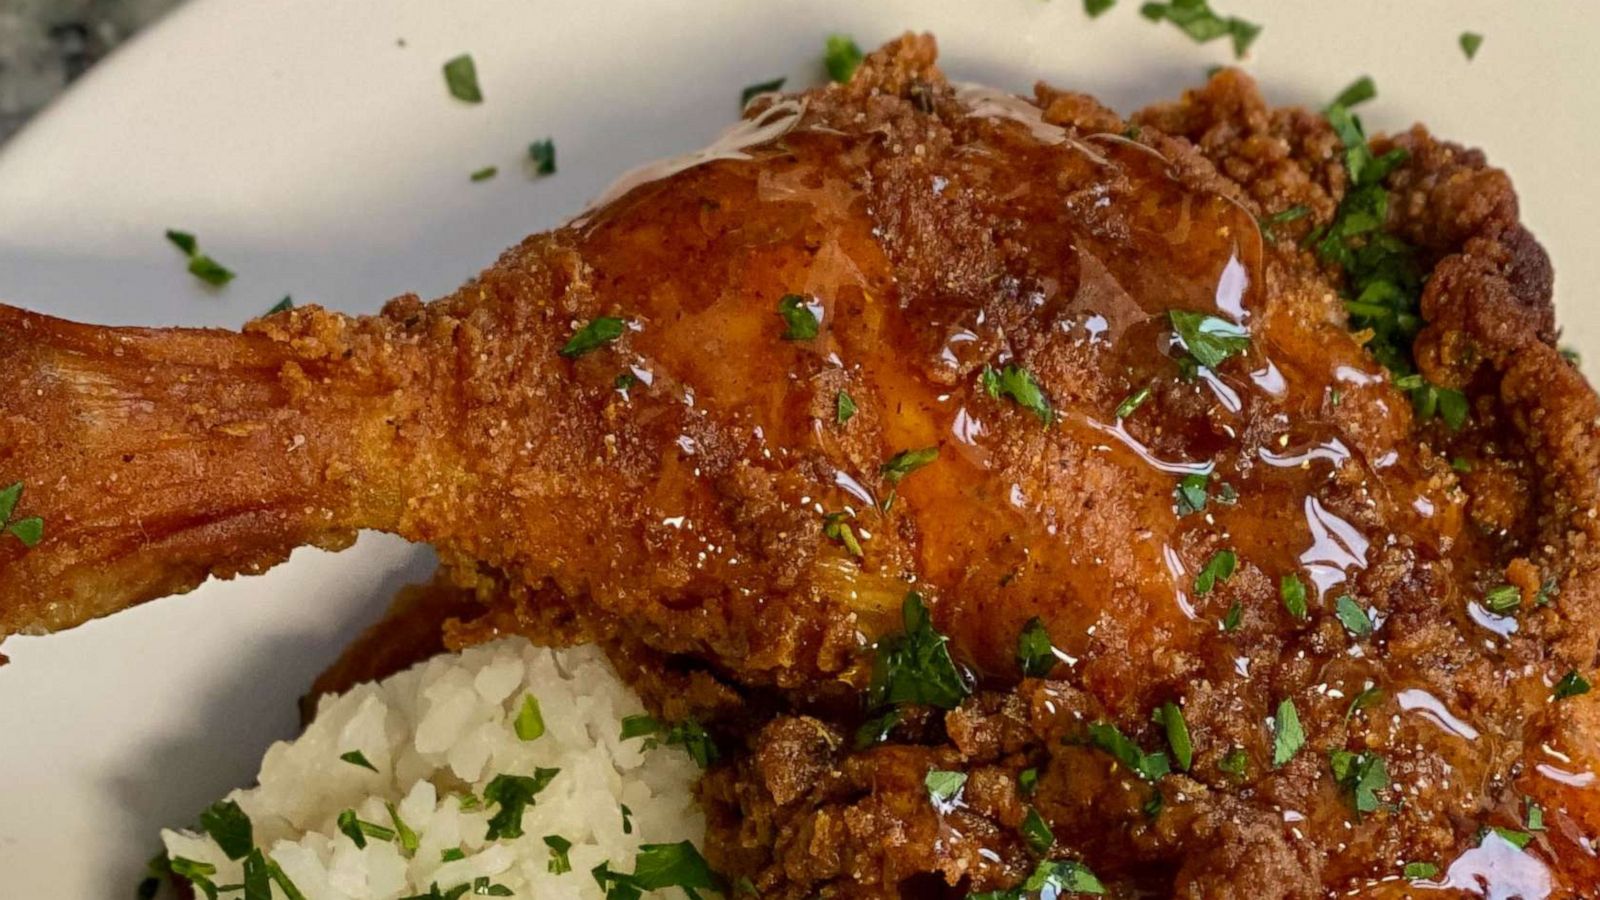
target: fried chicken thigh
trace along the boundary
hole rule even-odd
[[[1329,222],[1348,187],[1339,139],[1319,115],[1269,109],[1239,72],[1127,122],[1085,96],[1040,87],[1033,102],[943,79],[929,38],[907,37],[874,54],[850,83],[757,102],[713,150],[642,174],[570,226],[529,238],[456,293],[429,303],[404,296],[370,319],[304,307],[255,321],[241,333],[91,327],[0,306],[0,481],[26,484],[16,513],[45,519],[43,542],[0,541],[0,634],[54,631],[221,576],[264,570],[303,543],[334,547],[371,528],[434,544],[459,579],[502,586],[495,628],[550,627],[695,659],[728,682],[819,705],[866,686],[874,641],[900,631],[903,598],[916,591],[982,690],[955,710],[910,712],[887,746],[851,753],[847,718],[778,717],[706,789],[723,809],[712,859],[775,896],[883,896],[936,883],[960,891],[1010,889],[1034,869],[1020,826],[1031,804],[1053,825],[1049,856],[1084,860],[1111,889],[1191,897],[1316,896],[1345,889],[1401,897],[1405,863],[1437,863],[1439,885],[1557,897],[1600,883],[1590,841],[1599,833],[1600,709],[1590,693],[1551,701],[1567,673],[1593,676],[1599,639],[1596,395],[1555,349],[1549,261],[1521,225],[1507,176],[1420,129],[1374,145],[1409,155],[1388,177],[1387,230],[1416,247],[1427,277],[1414,356],[1422,378],[1467,400],[1462,423],[1423,417],[1349,325],[1339,274],[1299,244]],[[1098,722],[1151,749],[1168,733],[1150,718],[1165,703],[1182,709],[1194,759],[1153,784],[1086,734]],[[1056,650],[1049,676],[1018,681],[1018,635],[1037,618]],[[964,804],[931,805],[922,778],[930,768],[969,772]],[[1329,751],[1383,761],[1386,779],[1352,783]],[[1282,759],[1288,700],[1306,739]],[[1530,837],[1522,851],[1491,830],[1496,826]],[[1031,798],[1016,787],[1027,768],[1040,772]]]

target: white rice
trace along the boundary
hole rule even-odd
[[[435,883],[443,892],[485,876],[523,898],[604,898],[590,870],[605,862],[615,871],[631,872],[639,845],[689,840],[699,847],[706,826],[691,791],[700,771],[686,753],[674,747],[644,751],[644,740],[620,741],[620,719],[645,709],[594,646],[552,651],[512,638],[428,661],[378,683],[361,685],[339,697],[323,697],[312,725],[296,740],[272,745],[262,763],[258,786],[229,794],[252,822],[255,842],[309,900],[392,900],[428,892]],[[497,774],[531,775],[540,767],[560,770],[524,813],[521,838],[486,841],[487,822],[498,808],[481,802],[485,788]],[[166,830],[162,836],[169,856],[215,865],[217,885],[241,883],[242,870],[207,833]],[[386,803],[394,803],[401,819],[418,836],[419,846],[409,859],[397,842],[368,838],[363,850],[336,825],[341,810],[352,809],[366,822],[393,827]],[[524,742],[515,732],[514,723],[528,693],[537,698],[546,728],[544,735]],[[570,840],[570,872],[554,874],[546,834]],[[340,759],[350,751],[360,751],[377,772]],[[476,809],[462,809],[461,799],[467,792],[481,801]],[[463,858],[445,862],[443,853],[460,850]],[[631,832],[624,827],[623,805],[630,809]],[[288,897],[274,884],[273,898]]]

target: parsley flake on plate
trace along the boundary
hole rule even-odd
[[[525,741],[532,741],[542,736],[547,729],[542,714],[542,710],[538,700],[534,695],[529,694],[524,696],[524,701],[514,722],[514,729],[520,740]]]
[[[220,287],[225,285],[235,277],[235,273],[218,263],[210,257],[199,252],[197,240],[192,233],[168,229],[165,234],[168,240],[184,253],[188,260],[188,271],[200,280],[213,287]]]
[[[930,615],[919,594],[909,591],[902,604],[903,633],[880,639],[874,661],[869,696],[875,708],[912,703],[951,709],[972,693],[972,689],[966,677],[957,667],[948,652],[948,638],[933,627]]]
[[[1514,612],[1521,606],[1522,600],[1521,590],[1516,586],[1508,584],[1500,584],[1486,591],[1482,599],[1482,605],[1489,611],[1498,615],[1507,615]]]
[[[491,179],[498,173],[498,167],[491,165],[474,171],[470,174],[469,180],[475,183],[485,181]]]
[[[536,796],[548,786],[560,770],[555,768],[536,768],[532,776],[498,774],[486,787],[483,793],[486,804],[499,804],[500,808],[488,821],[485,840],[497,840],[501,838],[515,838],[523,836],[522,817],[527,807],[535,803]]]
[[[834,34],[827,37],[824,64],[829,76],[832,81],[841,83],[850,81],[864,58],[862,51],[852,38],[846,35]]]
[[[294,309],[295,305],[291,296],[286,295],[284,298],[267,310],[266,315],[271,315]]]
[[[339,759],[352,765],[367,769],[375,773],[379,771],[377,769],[360,750],[353,750],[340,755]]]
[[[1125,735],[1115,726],[1107,722],[1102,721],[1091,724],[1088,731],[1091,745],[1109,754],[1130,771],[1145,781],[1154,781],[1169,774],[1171,769],[1170,761],[1164,752],[1146,753],[1131,739]]]
[[[1020,670],[1025,677],[1042,678],[1048,676],[1058,660],[1048,631],[1039,617],[1032,617],[1019,634],[1016,657]]]
[[[858,407],[851,395],[843,390],[837,392],[835,404],[835,418],[838,425],[844,425],[858,413]]]
[[[1341,749],[1335,749],[1330,752],[1330,765],[1336,781],[1345,792],[1359,816],[1377,810],[1380,804],[1376,792],[1388,788],[1389,778],[1385,760],[1378,754],[1368,751],[1354,753]]]
[[[451,59],[444,64],[443,71],[448,91],[452,97],[470,103],[482,103],[483,97],[479,84],[474,59],[470,54],[462,54]]]
[[[552,138],[548,138],[531,142],[528,149],[528,160],[535,176],[545,176],[553,174],[557,171],[556,160],[556,149]]]
[[[1249,335],[1241,326],[1220,317],[1188,310],[1174,309],[1168,311],[1169,320],[1183,347],[1201,365],[1214,370],[1229,358],[1245,351],[1250,345]]]
[[[1371,635],[1374,629],[1372,621],[1367,612],[1350,595],[1340,595],[1335,602],[1335,610],[1336,616],[1344,627],[1353,637],[1360,638]]]
[[[1324,110],[1329,110],[1335,107],[1341,107],[1347,111],[1362,103],[1367,102],[1377,97],[1377,90],[1374,80],[1369,76],[1363,75],[1344,88]]]
[[[927,447],[925,448],[904,450],[897,453],[880,467],[880,474],[891,485],[897,484],[910,474],[934,461],[938,457],[938,447]]]
[[[1097,18],[1115,5],[1116,0],[1084,0],[1084,9],[1086,14],[1092,18]]]
[[[1037,855],[1042,856],[1048,853],[1054,842],[1053,832],[1043,817],[1034,806],[1029,806],[1027,813],[1020,827],[1021,832],[1030,849]]]
[[[1291,573],[1281,576],[1279,585],[1280,597],[1286,609],[1294,618],[1305,620],[1308,615],[1308,610],[1306,588],[1303,582],[1297,574]]]
[[[24,482],[18,481],[0,490],[0,523],[5,533],[12,535],[27,548],[34,548],[43,539],[44,523],[42,518],[34,516],[17,519],[12,518],[15,508],[21,497],[24,489]]]
[[[785,325],[783,339],[791,341],[802,341],[816,339],[820,330],[822,305],[807,302],[807,298],[797,294],[785,294],[779,301],[778,312]]]
[[[1182,710],[1175,702],[1167,701],[1155,709],[1152,719],[1155,723],[1163,726],[1174,762],[1179,770],[1188,771],[1192,765],[1193,751],[1190,733]]]
[[[986,365],[981,372],[980,379],[985,392],[992,398],[1007,397],[1031,412],[1046,426],[1054,421],[1054,411],[1047,396],[1031,372],[1019,366],[1009,364],[998,370]]]
[[[969,777],[963,772],[933,769],[927,773],[924,780],[925,788],[930,798],[936,806],[943,806],[952,802],[957,797]]]
[[[1119,403],[1114,412],[1114,417],[1119,420],[1128,418],[1152,396],[1152,389],[1149,385],[1145,385],[1131,393]]]
[[[571,359],[580,357],[618,339],[623,333],[626,327],[624,319],[617,317],[597,317],[579,329],[559,351],[561,356]]]
[[[393,841],[396,835],[392,829],[359,819],[354,809],[347,808],[339,813],[336,819],[337,828],[344,834],[360,849],[366,847],[368,837],[385,841]]]
[[[778,77],[767,81],[750,84],[742,89],[740,97],[740,106],[741,110],[748,105],[754,98],[763,94],[779,91],[786,82],[786,77]]]
[[[240,860],[249,853],[253,845],[253,830],[251,821],[234,800],[216,802],[200,814],[200,825],[230,860]]]
[[[1273,723],[1273,746],[1272,765],[1276,768],[1287,764],[1299,751],[1304,745],[1306,738],[1295,706],[1291,698],[1285,698],[1277,707]]]
[[[864,553],[851,525],[847,521],[848,515],[842,512],[824,514],[822,528],[824,536],[843,545],[851,555],[861,559]]]
[[[1205,564],[1195,580],[1194,591],[1197,596],[1202,596],[1211,592],[1217,584],[1227,581],[1235,571],[1237,563],[1237,556],[1232,550],[1222,549],[1213,554]]]
[[[571,871],[571,864],[569,856],[569,851],[572,845],[570,841],[559,835],[545,835],[543,841],[550,850],[550,859],[547,864],[547,870],[553,874],[563,874]]]
[[[1591,688],[1590,682],[1575,669],[1569,671],[1556,683],[1553,693],[1553,700],[1560,700],[1588,693]]]
[[[1461,33],[1458,40],[1459,45],[1468,62],[1474,60],[1484,40],[1481,34],[1469,31]]]
[[[1231,36],[1235,58],[1242,58],[1260,34],[1262,26],[1233,16],[1223,17],[1211,9],[1207,0],[1171,0],[1171,2],[1148,2],[1141,7],[1140,12],[1147,19],[1153,22],[1169,21],[1196,43],[1204,43],[1226,36]]]

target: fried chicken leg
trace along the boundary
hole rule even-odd
[[[1260,861],[1295,898],[1396,875],[1405,860],[1458,858],[1481,825],[1517,826],[1522,795],[1540,798],[1547,824],[1534,849],[1558,886],[1595,874],[1579,847],[1600,829],[1600,807],[1582,787],[1596,770],[1597,708],[1588,695],[1549,700],[1565,673],[1593,673],[1599,637],[1596,396],[1555,349],[1548,260],[1520,224],[1506,176],[1420,130],[1374,146],[1407,151],[1388,177],[1388,231],[1412,244],[1427,271],[1413,385],[1398,384],[1350,328],[1338,273],[1296,242],[1329,224],[1348,189],[1339,139],[1319,116],[1270,112],[1238,72],[1130,124],[1086,97],[1040,87],[1035,103],[943,80],[929,38],[904,38],[873,55],[850,84],[755,103],[743,124],[711,150],[625,182],[622,192],[566,228],[529,238],[456,293],[428,304],[405,296],[371,319],[303,307],[252,323],[243,333],[97,328],[0,307],[0,479],[27,485],[18,512],[46,520],[42,543],[0,542],[0,632],[57,630],[222,575],[261,570],[304,542],[335,546],[368,527],[435,544],[454,567],[480,567],[557,603],[585,630],[699,658],[734,680],[814,696],[864,684],[873,641],[899,629],[903,597],[918,591],[957,658],[986,686],[1016,682],[1018,634],[1036,618],[1054,646],[1053,679],[919,727],[935,748],[896,745],[844,762],[835,741],[811,748],[838,777],[730,795],[750,819],[811,836],[831,821],[921,823],[941,835],[921,786],[925,769],[982,762],[997,785],[1031,759],[1058,843],[1124,884],[1194,896],[1243,896]],[[971,840],[905,840],[930,856],[913,866],[887,850],[829,868],[768,856],[743,859],[775,896],[806,896],[821,885],[882,892],[930,870],[948,885],[1006,888],[1028,873],[1015,832],[1023,801],[975,784]],[[1152,743],[1151,710],[1167,702],[1184,711],[1195,760],[1160,791],[1167,813],[1149,814],[1150,788],[1084,737],[1093,720]],[[1327,753],[1383,753],[1385,780],[1357,797]],[[1285,700],[1308,738],[1285,750]],[[1264,234],[1256,216],[1301,209]]]

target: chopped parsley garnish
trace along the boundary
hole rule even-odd
[[[1202,512],[1206,508],[1208,497],[1209,474],[1195,473],[1186,476],[1180,480],[1174,491],[1175,506],[1179,516]]]
[[[1340,595],[1335,602],[1335,610],[1336,616],[1344,627],[1353,637],[1361,638],[1371,635],[1373,631],[1373,623],[1367,612],[1349,595]]]
[[[633,834],[632,813],[630,807],[626,804],[619,804],[619,809],[622,820],[623,834]]]
[[[630,372],[625,372],[617,375],[613,382],[613,387],[618,390],[625,392],[638,385],[639,381],[638,377]]]
[[[1552,598],[1560,594],[1558,582],[1553,578],[1549,578],[1542,582],[1535,596],[1535,606],[1541,607],[1549,604]]]
[[[377,768],[370,762],[360,750],[353,750],[340,755],[340,760],[359,767],[365,768],[373,772],[378,772]]]
[[[230,860],[240,860],[249,853],[253,845],[253,830],[251,821],[235,801],[218,801],[200,814],[200,825]]]
[[[1591,688],[1590,682],[1575,669],[1565,674],[1554,687],[1553,700],[1560,700],[1588,693]]]
[[[1284,574],[1280,579],[1279,588],[1280,597],[1286,610],[1295,618],[1302,619],[1307,618],[1308,614],[1306,587],[1298,575],[1294,573]]]
[[[1172,752],[1172,757],[1179,770],[1188,771],[1192,765],[1193,751],[1191,738],[1183,712],[1176,703],[1167,700],[1153,712],[1153,721],[1164,727],[1168,744]]]
[[[368,837],[385,841],[393,841],[397,835],[392,829],[359,819],[354,809],[345,809],[338,814],[336,821],[338,829],[348,837],[359,848],[365,848]]]
[[[198,252],[197,240],[193,234],[169,229],[166,233],[167,239],[182,251],[188,259],[188,271],[195,276],[209,285],[216,287],[225,285],[234,278],[235,274],[208,256]]]
[[[469,178],[473,183],[484,181],[493,178],[498,172],[497,166],[490,165],[476,170],[469,174]]]
[[[209,285],[219,287],[225,285],[235,277],[235,273],[203,254],[197,254],[189,260],[188,271]]]
[[[187,256],[193,256],[197,251],[197,240],[192,233],[168,229],[165,233],[166,238]]]
[[[1118,405],[1114,412],[1115,418],[1120,420],[1128,418],[1152,396],[1152,389],[1149,385],[1145,385],[1131,393]]]
[[[545,176],[553,174],[557,171],[556,160],[556,150],[552,137],[531,142],[528,149],[528,160],[535,176]]]
[[[778,312],[785,324],[783,339],[793,341],[812,340],[818,336],[820,328],[820,318],[816,310],[807,302],[805,297],[795,294],[787,294],[780,298],[778,305]]]
[[[282,869],[278,863],[270,857],[266,857],[265,864],[269,876],[288,900],[307,900],[306,896],[298,888],[295,884]]]
[[[190,882],[193,887],[204,893],[209,900],[217,900],[219,890],[210,877],[216,874],[216,865],[188,859],[180,856],[170,858],[170,869],[171,873]]]
[[[880,715],[871,717],[862,723],[855,732],[853,746],[858,751],[867,749],[886,740],[894,727],[898,724],[902,717],[901,709],[893,708]]]
[[[571,359],[580,357],[618,339],[624,332],[626,324],[624,319],[617,317],[597,317],[579,329],[559,351],[561,356]]]
[[[270,876],[267,871],[265,858],[259,848],[249,850],[242,865],[243,900],[272,900]]]
[[[928,772],[925,777],[924,784],[930,798],[935,804],[940,806],[948,804],[954,800],[966,783],[968,777],[964,772],[940,770],[935,769]]]
[[[481,103],[483,98],[479,84],[474,60],[470,54],[462,54],[446,62],[442,68],[449,94],[457,99],[470,103]]]
[[[1027,622],[1019,635],[1016,657],[1020,670],[1025,677],[1043,678],[1047,676],[1056,664],[1057,660],[1054,647],[1045,625],[1039,617],[1034,617]]]
[[[1304,745],[1306,737],[1295,706],[1291,698],[1285,698],[1277,707],[1273,724],[1273,746],[1272,765],[1276,768],[1287,764],[1299,751]]]
[[[545,835],[543,841],[550,850],[550,859],[547,864],[547,870],[553,874],[563,874],[571,871],[571,864],[569,856],[569,851],[572,845],[570,841],[559,835]]]
[[[1519,850],[1524,850],[1533,841],[1533,835],[1526,832],[1499,826],[1495,826],[1488,830]]]
[[[1520,589],[1514,585],[1502,584],[1487,590],[1482,599],[1482,605],[1489,611],[1498,615],[1504,615],[1514,612],[1521,604],[1522,598]]]
[[[524,698],[522,706],[514,722],[514,730],[521,741],[532,741],[544,735],[546,728],[542,714],[542,710],[538,700],[534,695],[528,694]]]
[[[1230,606],[1223,618],[1221,626],[1225,632],[1232,632],[1237,630],[1240,626],[1242,622],[1242,604],[1236,599]]]
[[[981,372],[980,379],[985,392],[992,398],[1008,397],[1019,405],[1035,414],[1043,425],[1050,425],[1054,419],[1053,407],[1035,377],[1026,369],[1012,364],[1008,364],[1001,369],[997,370],[986,365]]]
[[[1105,888],[1089,868],[1074,860],[1046,860],[1040,862],[1030,876],[1021,886],[1021,891],[1028,893],[1038,892],[1040,897],[1058,897],[1063,894],[1075,893],[1100,895],[1105,893]]]
[[[464,860],[466,855],[464,850],[460,848],[448,848],[441,851],[441,862],[447,862]]]
[[[864,58],[863,53],[850,36],[838,34],[827,37],[824,64],[831,80],[840,83],[849,82]]]
[[[1326,117],[1345,147],[1345,164],[1350,184],[1332,222],[1308,235],[1307,242],[1323,262],[1339,266],[1346,275],[1345,301],[1352,330],[1371,332],[1365,346],[1393,374],[1395,386],[1409,395],[1418,420],[1425,421],[1438,415],[1452,431],[1463,427],[1470,413],[1469,403],[1462,392],[1429,384],[1416,372],[1411,350],[1412,341],[1424,323],[1419,310],[1423,274],[1414,249],[1396,236],[1381,231],[1387,220],[1389,198],[1382,181],[1409,158],[1404,148],[1394,148],[1380,157],[1373,155],[1360,121],[1346,106],[1335,104],[1327,109]]]
[[[404,821],[400,816],[394,803],[389,802],[385,804],[395,830],[397,841],[407,857],[413,855],[419,846],[419,837]],[[553,772],[557,770],[549,770]]]
[[[909,591],[902,604],[903,633],[883,638],[878,643],[869,692],[872,707],[877,708],[912,703],[952,710],[971,693],[971,685],[950,657],[947,646],[948,638],[933,627],[929,613],[919,594]]]
[[[1307,206],[1298,204],[1281,211],[1258,219],[1257,223],[1265,240],[1273,240],[1275,236],[1274,230],[1275,226],[1289,223],[1309,215],[1311,211]]]
[[[1224,582],[1234,573],[1237,563],[1237,556],[1232,550],[1222,549],[1213,554],[1196,577],[1194,589],[1196,595],[1204,595],[1210,593],[1217,584]]]
[[[1170,763],[1166,754],[1161,752],[1146,753],[1114,725],[1102,721],[1089,725],[1089,737],[1091,745],[1108,753],[1120,763],[1143,780],[1154,781],[1170,773]]]
[[[1404,865],[1402,872],[1403,877],[1409,880],[1426,880],[1435,878],[1440,872],[1438,865],[1431,862],[1411,862]]]
[[[720,753],[710,734],[693,717],[668,725],[647,714],[636,714],[622,719],[620,741],[641,737],[647,738],[642,748],[648,751],[660,746],[681,746],[703,770],[720,758]]]
[[[939,453],[937,446],[910,450],[904,450],[897,453],[880,467],[880,474],[891,485],[897,484],[908,475],[934,461]]]
[[[779,77],[772,80],[750,84],[742,89],[740,104],[741,109],[748,105],[752,99],[762,94],[775,92],[781,89],[786,81],[786,77]]]
[[[534,804],[536,796],[546,788],[560,770],[555,768],[536,768],[533,776],[499,774],[488,784],[483,793],[485,803],[498,804],[501,808],[489,819],[485,840],[497,840],[501,838],[515,838],[523,836],[522,818],[527,806]]]
[[[1053,833],[1048,824],[1034,806],[1029,806],[1020,830],[1029,847],[1036,855],[1043,856],[1049,851],[1054,842]]]
[[[1347,710],[1345,718],[1348,720],[1353,717],[1356,712],[1375,706],[1383,698],[1383,689],[1373,686],[1364,689],[1353,698]]]
[[[1142,5],[1140,13],[1152,22],[1169,21],[1196,43],[1204,43],[1226,36],[1231,36],[1235,58],[1242,58],[1262,31],[1261,26],[1236,17],[1222,17],[1211,9],[1207,0],[1171,0],[1171,2],[1149,2]]]
[[[471,893],[476,896],[514,896],[514,892],[507,886],[500,884],[492,883],[489,876],[479,876],[473,880],[471,887]]]
[[[1541,806],[1531,798],[1524,797],[1526,808],[1524,826],[1530,832],[1545,831],[1544,812]]]
[[[1038,784],[1039,774],[1037,768],[1029,768],[1020,772],[1018,776],[1018,790],[1024,797],[1031,796],[1036,792]]]
[[[1337,95],[1327,108],[1340,107],[1349,110],[1360,104],[1376,98],[1377,90],[1375,83],[1370,76],[1363,75],[1345,88]]]
[[[691,842],[684,841],[674,844],[645,844],[640,846],[635,862],[635,870],[632,874],[613,871],[605,862],[590,871],[609,900],[636,900],[642,893],[676,887],[681,888],[690,900],[701,900],[697,890],[717,890],[717,880],[704,858]]]
[[[855,416],[858,411],[857,405],[851,396],[845,390],[839,390],[836,396],[835,411],[836,423],[842,426]]]
[[[1380,755],[1369,751],[1354,753],[1341,749],[1335,749],[1330,752],[1330,765],[1336,781],[1346,793],[1358,815],[1375,811],[1380,805],[1376,792],[1388,788],[1389,778],[1385,761]]]
[[[1237,324],[1216,316],[1188,310],[1173,309],[1168,312],[1170,322],[1184,348],[1201,365],[1214,370],[1229,358],[1245,351],[1251,345],[1248,333]]]
[[[290,310],[295,308],[294,302],[291,296],[286,295],[284,298],[267,310],[266,315],[271,315]]]
[[[44,524],[42,518],[36,516],[13,520],[12,516],[24,490],[24,482],[18,481],[5,488],[0,490],[0,522],[5,532],[15,537],[27,548],[33,548],[42,540]]]
[[[1462,32],[1458,40],[1461,49],[1468,61],[1475,59],[1484,39],[1481,34],[1473,32]]]
[[[1097,18],[1115,5],[1116,0],[1084,0],[1084,8],[1087,15],[1092,18]]]
[[[1218,763],[1219,770],[1237,778],[1242,778],[1245,774],[1248,762],[1247,754],[1243,748],[1235,747],[1230,750]]]
[[[825,536],[843,545],[851,555],[859,558],[864,556],[863,550],[852,528],[848,522],[848,514],[843,512],[824,514],[822,530]]]

